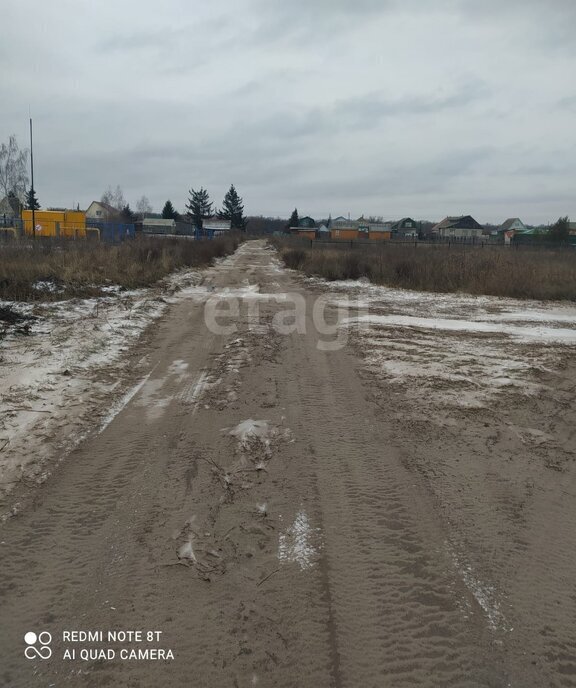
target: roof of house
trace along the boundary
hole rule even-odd
[[[143,218],[143,226],[161,226],[174,227],[176,223],[175,219],[152,218]]]
[[[203,229],[220,230],[231,230],[231,220],[205,219],[203,222]]]
[[[403,224],[407,221],[411,222],[411,223],[415,224],[414,220],[412,218],[408,217],[404,217],[397,221],[392,224],[391,227],[393,229],[397,229],[402,228]],[[411,229],[415,228],[416,227],[412,227]]]
[[[299,218],[299,221],[298,226],[301,227],[309,227],[310,225],[315,226],[315,221],[312,217],[308,216],[304,216]]]
[[[94,201],[88,206],[87,211],[94,205],[97,205],[108,212],[109,214],[116,215],[120,214],[121,211],[107,203],[102,201]]]
[[[476,225],[477,230],[483,228],[472,216],[468,215],[463,215],[461,216],[448,216],[434,226],[432,229],[434,231],[441,229],[454,228],[459,228],[464,225],[466,220],[470,220],[472,224]]]
[[[6,196],[0,202],[0,214],[11,214],[18,215],[20,207],[18,199],[14,197]]]
[[[501,231],[506,231],[517,221],[521,222],[522,226],[524,223],[519,219],[521,218],[508,218],[500,227]]]

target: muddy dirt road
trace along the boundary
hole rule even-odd
[[[375,399],[366,375],[360,375],[361,357],[350,347],[329,346],[335,335],[318,332],[314,315],[318,295],[277,265],[274,252],[252,241],[208,273],[203,296],[195,295],[171,307],[135,353],[134,382],[118,415],[71,454],[18,517],[10,519],[0,530],[0,686],[56,686],[293,687],[400,688],[404,686],[517,686],[574,685],[571,625],[573,598],[560,611],[566,630],[561,671],[556,658],[533,660],[523,639],[539,632],[528,627],[517,631],[501,623],[446,543],[450,522],[421,471],[410,469],[394,420]],[[25,633],[51,633],[51,658],[25,657]],[[278,332],[286,326],[286,292],[296,294],[305,313],[298,332]],[[219,298],[218,328],[206,326],[206,306],[211,294]],[[110,641],[108,631],[143,630],[143,641]],[[564,551],[566,587],[573,591],[573,555]],[[73,641],[67,631],[102,631],[104,637]],[[531,585],[528,571],[522,571],[524,591]],[[62,658],[75,649],[75,658]]]

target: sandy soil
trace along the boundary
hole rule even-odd
[[[141,338],[146,337],[148,326],[162,314],[169,305],[201,289],[201,284],[210,274],[210,270],[183,270],[168,277],[153,288],[126,291],[110,286],[108,296],[31,304],[3,302],[33,319],[29,324],[29,337],[10,331],[0,342],[0,522],[18,512],[22,505],[8,496],[16,487],[33,489],[46,480],[59,462],[91,433],[101,431],[122,405],[122,391],[131,381],[134,366],[146,366],[146,351],[139,362],[126,355]]]
[[[51,478],[32,490],[17,484],[10,498],[21,502],[19,513],[0,528],[0,684],[8,686],[254,686],[398,688],[404,686],[576,686],[576,578],[573,402],[576,368],[571,337],[576,319],[571,308],[458,297],[414,295],[355,284],[327,285],[281,269],[273,251],[252,241],[187,289],[125,357],[132,381],[98,421],[100,432],[91,433],[55,469]],[[64,630],[162,630],[161,640],[141,645],[173,650],[174,660],[62,659],[66,647],[121,650],[119,642],[65,642]],[[317,332],[312,316],[318,296],[327,297],[331,321],[344,311],[338,334],[345,347],[325,346],[335,337]],[[306,308],[302,328],[280,335],[277,326],[288,292],[298,294]],[[217,296],[230,311],[231,331],[217,334],[206,328],[205,307]],[[50,631],[52,658],[25,659],[24,633]]]

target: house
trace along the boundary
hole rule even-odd
[[[177,233],[176,228],[177,222],[173,219],[164,219],[145,217],[142,222],[142,230],[143,234],[169,235],[173,235]]]
[[[506,232],[526,232],[527,228],[523,222],[518,218],[508,218],[498,229],[498,233],[502,234]]]
[[[569,234],[573,236],[576,235],[576,222],[569,221]]]
[[[469,215],[461,216],[448,216],[434,226],[431,231],[436,236],[442,238],[480,238],[483,234],[483,227],[473,218]]]
[[[117,222],[121,221],[121,212],[117,209],[107,203],[100,201],[93,201],[86,211],[86,220],[97,220],[103,222]]]
[[[371,240],[386,240],[391,238],[391,225],[380,222],[373,222],[362,217],[358,219],[357,224],[358,234],[359,238],[365,238]]]
[[[14,220],[19,219],[21,206],[17,197],[13,196],[7,196],[0,201],[0,226],[12,226]]]
[[[330,230],[330,238],[338,240],[355,240],[359,238],[359,232],[358,228],[349,225],[347,226],[333,226]]]
[[[381,223],[370,223],[368,231],[368,240],[389,240],[392,235],[392,231],[390,225]]]
[[[418,235],[418,227],[417,223],[413,219],[409,217],[405,217],[391,224],[391,230],[396,234],[402,236],[412,236],[414,237]]]
[[[356,223],[348,218],[342,216],[338,216],[337,218],[331,219],[329,225],[330,229],[337,228],[346,228],[355,227]]]
[[[316,228],[316,223],[314,219],[308,216],[303,217],[299,218],[298,227],[302,229],[311,229]]]
[[[308,216],[303,216],[298,219],[298,226],[289,226],[289,231],[294,234],[300,234],[300,230],[316,229],[316,222],[312,217]]]
[[[231,231],[231,220],[222,220],[215,218],[204,219],[202,229],[209,234],[214,236],[218,236],[226,233]]]
[[[317,231],[316,229],[312,228],[299,228],[297,231],[297,235],[308,239],[312,240],[316,239]]]

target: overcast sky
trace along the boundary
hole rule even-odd
[[[439,219],[448,214],[472,214],[481,222],[499,222],[513,215],[532,223],[554,221],[560,215],[576,216],[576,0],[266,0],[158,1],[144,0],[5,0],[2,8],[0,142],[15,132],[21,146],[27,146],[29,105],[34,119],[36,190],[42,206],[87,205],[111,185],[120,184],[132,206],[144,193],[158,211],[168,197],[182,210],[190,188],[206,187],[218,205],[231,182],[243,197],[247,213],[287,217],[296,205],[301,215],[374,215]]]

